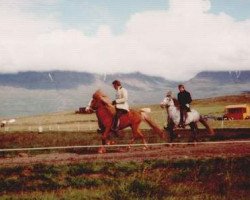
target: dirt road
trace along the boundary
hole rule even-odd
[[[125,147],[121,148],[108,149],[106,154],[87,154],[79,152],[77,153],[54,153],[34,155],[32,156],[25,153],[19,153],[19,155],[15,157],[0,157],[0,166],[28,165],[33,164],[41,163],[45,164],[65,164],[81,162],[107,161],[111,162],[118,161],[141,161],[149,159],[177,159],[200,158],[223,157],[233,157],[250,156],[250,141],[244,141],[246,142],[224,143],[219,144],[217,143],[202,144],[190,145],[175,145],[169,146],[151,147],[147,150],[143,150],[142,147],[134,147],[128,151]]]

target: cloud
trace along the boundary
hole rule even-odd
[[[250,20],[241,21],[237,21],[224,13],[216,15],[208,12],[211,6],[209,0],[191,0],[183,2],[182,0],[169,0],[170,5],[168,10],[160,11],[149,11],[133,14],[127,22],[123,33],[117,35],[113,34],[110,27],[106,25],[100,26],[95,34],[90,36],[77,29],[63,29],[63,23],[58,20],[53,13],[47,17],[38,16],[34,13],[24,11],[18,6],[13,7],[8,5],[1,6],[0,19],[0,62],[1,72],[13,72],[31,70],[41,71],[50,70],[70,70],[85,71],[97,73],[124,73],[138,71],[148,74],[164,76],[167,79],[184,80],[188,79],[197,73],[204,70],[245,70],[250,68]],[[52,0],[47,3],[57,3]]]

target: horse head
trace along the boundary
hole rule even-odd
[[[96,110],[101,107],[105,107],[109,109],[111,113],[114,113],[115,111],[115,107],[113,106],[111,101],[108,96],[107,96],[100,90],[98,90],[93,94],[91,103],[90,107],[95,110]]]
[[[164,107],[168,107],[172,105],[173,105],[173,99],[171,97],[167,96],[166,96],[161,103],[161,106]]]
[[[179,103],[177,99],[172,97],[173,96],[166,96],[161,103],[161,107],[168,107],[166,108],[173,106],[177,107],[178,109],[180,107]]]

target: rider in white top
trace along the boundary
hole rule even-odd
[[[113,86],[116,91],[116,100],[113,101],[112,104],[115,105],[116,111],[116,113],[113,119],[113,121],[112,128],[111,128],[113,132],[117,132],[118,130],[118,121],[120,117],[124,114],[125,114],[129,111],[128,98],[128,93],[126,89],[122,87],[121,82],[118,80],[116,80],[112,82]]]

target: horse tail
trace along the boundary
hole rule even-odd
[[[165,136],[164,132],[160,129],[156,123],[152,120],[148,114],[149,113],[151,112],[150,108],[144,108],[140,110],[141,116],[142,116],[142,120],[146,122],[153,130],[153,132],[157,134],[162,138],[166,137]]]
[[[203,117],[200,117],[199,121],[203,124],[208,131],[210,135],[215,135],[215,132],[214,131],[208,124],[204,119]]]

